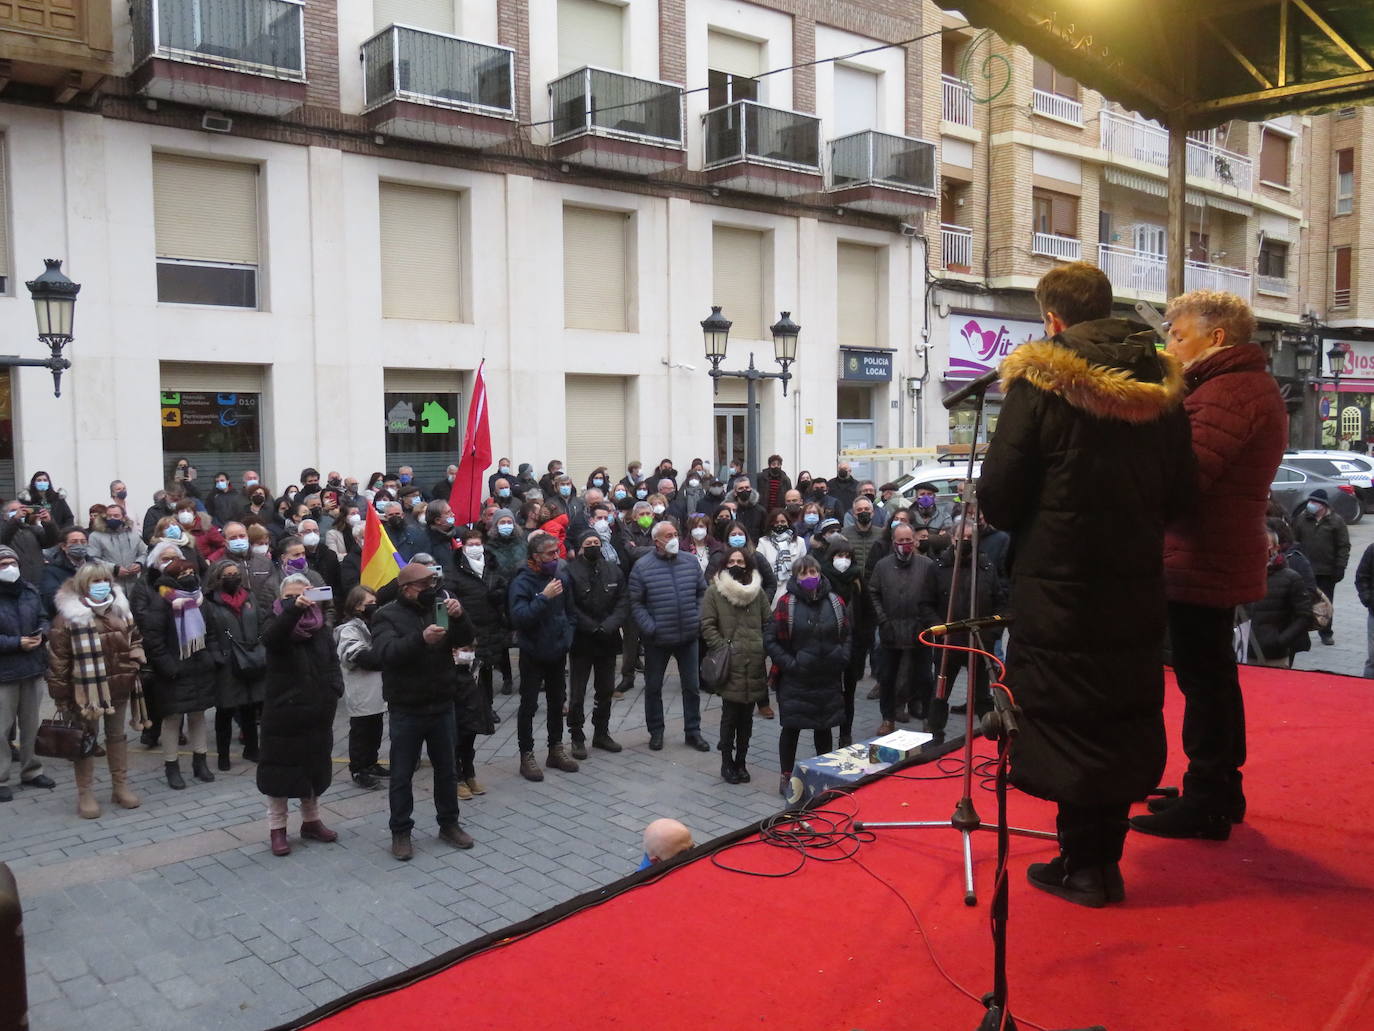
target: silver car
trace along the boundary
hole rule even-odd
[[[1270,489],[1272,498],[1290,515],[1297,512],[1305,503],[1309,494],[1314,490],[1320,488],[1325,490],[1331,509],[1349,524],[1356,524],[1363,517],[1363,507],[1352,485],[1344,480],[1302,467],[1317,460],[1287,459],[1278,466]]]

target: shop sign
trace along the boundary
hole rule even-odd
[[[1342,377],[1350,379],[1374,380],[1374,341],[1336,341],[1334,345],[1346,351],[1346,359]],[[1322,373],[1322,379],[1333,379],[1334,375],[1330,367],[1329,353],[1332,347],[1330,342],[1323,340],[1320,347]]]
[[[1040,322],[1004,320],[996,316],[952,313],[947,320],[949,328],[948,346],[949,362],[944,379],[949,380],[971,380],[997,367],[1008,354],[1023,342],[1044,338],[1044,329]]]
[[[842,349],[840,353],[841,365],[841,380],[846,381],[877,382],[890,382],[892,378],[892,352],[887,351]]]

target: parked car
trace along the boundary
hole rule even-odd
[[[965,478],[968,469],[966,456],[961,460],[923,463],[903,474],[894,481],[898,493],[909,501],[914,502],[918,486],[928,483],[937,488],[937,500],[942,503],[952,503],[959,500],[960,486]],[[981,474],[981,460],[974,463],[973,475],[975,479]]]
[[[1356,488],[1356,492],[1367,512],[1374,504],[1374,460],[1355,451],[1306,449],[1286,452],[1284,461],[1327,475],[1333,475],[1346,481]],[[1332,470],[1320,465],[1303,464],[1310,461],[1331,462]]]
[[[1325,489],[1332,509],[1349,524],[1356,524],[1363,517],[1363,506],[1357,496],[1355,487],[1341,479],[1298,466],[1295,462],[1303,460],[1285,458],[1276,471],[1271,487],[1271,495],[1288,513],[1295,513],[1304,505],[1309,494],[1317,488]]]

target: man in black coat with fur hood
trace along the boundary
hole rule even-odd
[[[1193,465],[1181,367],[1140,324],[1110,317],[1114,291],[1098,268],[1075,262],[1048,272],[1035,289],[1049,339],[1024,344],[1003,361],[1000,372],[1005,399],[977,489],[986,519],[1012,535],[1010,609],[1016,620],[1007,654],[1007,682],[1022,712],[1012,758],[1012,780],[1022,791],[1057,802],[1060,855],[1027,871],[1032,885],[1076,903],[1096,907],[1125,898],[1120,868],[1130,804],[1152,791],[1163,771],[1166,746],[1162,712],[1164,683],[1161,653],[1165,624],[1163,545],[1165,525],[1179,499],[1192,495]]]

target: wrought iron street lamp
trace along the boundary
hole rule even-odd
[[[50,347],[50,357],[43,359],[29,359],[16,356],[0,356],[0,367],[44,367],[52,372],[54,383],[54,397],[60,397],[61,374],[71,366],[70,360],[62,356],[63,348],[72,341],[76,297],[82,287],[62,273],[60,259],[45,259],[45,272],[34,280],[26,282],[34,304],[39,339]]]
[[[790,312],[781,312],[781,318],[770,329],[773,338],[775,360],[781,367],[781,372],[766,372],[755,367],[754,354],[750,352],[748,368],[737,371],[722,371],[719,366],[726,356],[731,322],[723,316],[721,306],[713,305],[710,316],[700,323],[704,337],[705,355],[711,366],[709,373],[714,382],[713,392],[718,394],[720,378],[743,378],[747,383],[746,440],[746,473],[753,478],[759,470],[759,417],[756,390],[757,380],[776,379],[782,382],[783,396],[787,394],[788,383],[792,377],[790,366],[796,361],[797,345],[801,327],[791,319]]]

